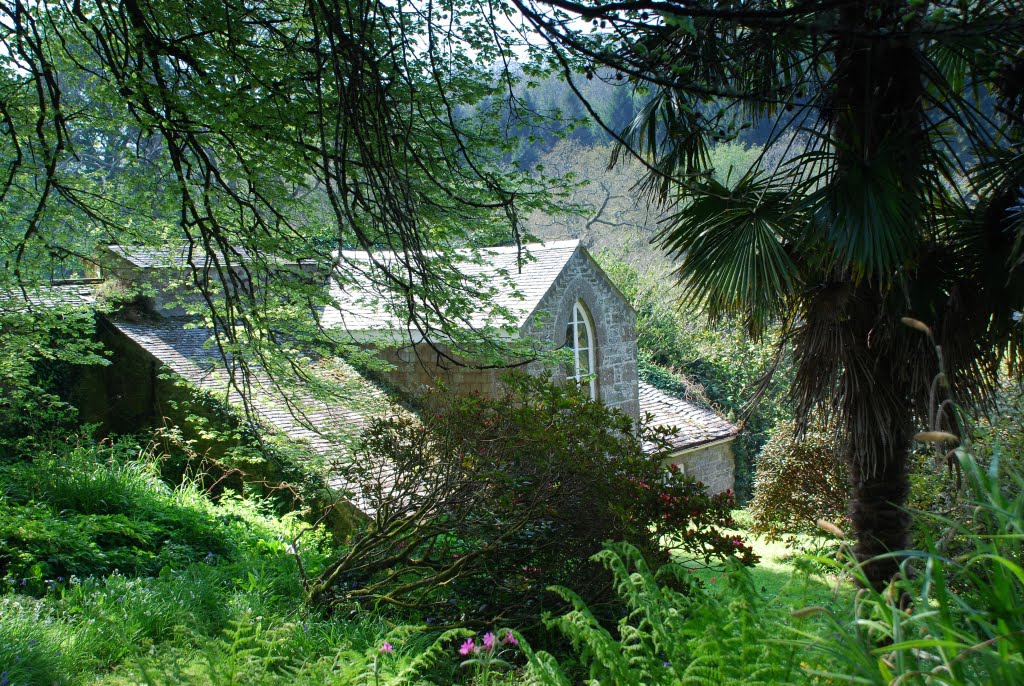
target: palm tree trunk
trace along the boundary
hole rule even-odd
[[[897,573],[904,557],[897,553],[908,548],[908,532],[911,519],[904,507],[909,492],[908,459],[906,447],[891,445],[875,447],[879,458],[885,450],[885,456],[870,468],[863,459],[848,459],[851,482],[850,514],[856,537],[854,552],[862,567],[866,584],[878,590],[882,590]]]
[[[907,370],[919,361],[908,358],[900,339],[905,335],[894,311],[886,308],[889,285],[899,280],[896,274],[880,273],[857,277],[858,269],[870,274],[870,260],[848,273],[859,304],[848,323],[856,363],[844,370],[848,390],[844,410],[851,483],[851,517],[857,539],[855,553],[871,586],[882,589],[899,570],[901,559],[895,552],[907,549],[910,515],[903,509],[909,492],[908,466],[914,416],[912,396],[916,391]],[[905,198],[918,198],[921,167],[928,141],[921,112],[922,82],[917,50],[911,39],[896,32],[884,39],[886,26],[903,26],[904,3],[899,0],[860,0],[842,5],[839,22],[851,32],[836,43],[837,85],[833,97],[838,174],[859,169],[858,173],[873,174],[876,167],[886,169],[899,183],[891,190]],[[893,234],[888,238],[897,242],[903,228],[890,224],[873,230]],[[909,223],[918,221],[918,212],[907,210],[903,219]],[[915,248],[905,245],[909,257]]]

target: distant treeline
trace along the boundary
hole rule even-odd
[[[619,134],[627,129],[653,97],[649,90],[635,85],[610,70],[603,70],[590,74],[573,74],[571,86],[561,72],[542,78],[523,77],[513,90],[518,111],[515,115],[506,105],[507,131],[518,143],[508,158],[524,169],[531,169],[563,139],[585,146],[604,145],[614,141],[608,130]],[[745,145],[764,146],[771,135],[771,121],[765,118],[754,122],[735,122],[744,127],[736,132],[734,140]],[[718,108],[714,102],[705,106],[710,111]]]

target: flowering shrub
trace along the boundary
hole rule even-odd
[[[366,432],[363,448],[347,477],[363,482],[375,515],[310,586],[313,599],[326,603],[392,604],[420,609],[427,617],[454,622],[500,620],[522,626],[559,604],[545,589],[553,584],[571,585],[591,600],[610,597],[610,576],[589,558],[609,539],[628,540],[652,558],[664,559],[673,547],[709,562],[733,557],[749,565],[754,556],[742,542],[719,531],[730,524],[731,493],[710,497],[701,485],[662,466],[666,452],[645,453],[643,443],[663,444],[656,432],[634,426],[631,418],[582,396],[576,389],[525,376],[512,376],[502,397],[432,398],[421,424],[404,417],[378,421]]]
[[[668,560],[668,553],[714,565],[732,557],[744,565],[752,565],[758,561],[752,549],[738,536],[723,530],[736,528],[730,512],[736,507],[735,493],[730,490],[717,494],[708,494],[703,484],[680,474],[676,465],[670,464],[661,480],[653,485],[642,481],[634,483],[638,490],[635,495],[641,521],[646,521],[662,546],[662,558]]]

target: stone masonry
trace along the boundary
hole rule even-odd
[[[583,247],[571,251],[546,292],[520,327],[520,337],[535,340],[539,352],[551,352],[564,346],[566,326],[571,319],[574,305],[579,301],[590,316],[595,340],[595,369],[598,398],[607,405],[620,410],[635,419],[639,417],[636,334],[636,313]],[[491,398],[499,392],[504,369],[481,369],[456,364],[446,359],[426,343],[384,348],[381,356],[395,368],[383,374],[387,380],[406,391],[417,393],[440,380],[461,394],[477,393]],[[551,374],[555,378],[565,378],[565,371],[534,361],[524,367],[531,374]]]
[[[734,488],[735,481],[735,461],[732,447],[733,439],[723,441],[698,448],[679,454],[673,455],[667,462],[679,465],[686,475],[704,483],[710,493],[717,493]]]
[[[598,400],[636,419],[647,417],[653,425],[678,427],[670,442],[671,459],[689,475],[705,483],[712,493],[733,488],[734,462],[731,443],[738,429],[709,409],[665,393],[638,380],[636,312],[578,241],[566,241],[526,247],[532,259],[520,264],[515,248],[490,248],[484,261],[466,262],[465,269],[491,285],[491,300],[512,315],[512,329],[521,339],[533,342],[539,358],[521,367],[530,373],[565,381],[568,371],[548,354],[566,347],[566,330],[577,304],[589,315],[593,340],[595,382]],[[416,339],[403,316],[349,285],[347,291],[336,284],[328,285],[337,306],[323,311],[322,325],[351,333],[354,340],[370,345],[393,341],[378,352],[393,367],[382,375],[392,386],[417,395],[440,381],[459,394],[498,395],[505,368],[481,369],[453,363],[424,341]],[[189,350],[170,344],[184,341],[182,323],[160,316],[133,324],[118,321],[116,329],[177,373],[193,381],[193,358],[209,357],[209,351],[199,352],[208,333],[186,328]],[[152,285],[154,315],[179,313],[175,310],[158,312],[173,294],[169,277],[183,266],[177,251],[148,252],[111,245],[106,267],[123,280]],[[367,407],[350,416],[336,408],[311,408],[313,426],[357,431],[377,409]],[[306,436],[289,416],[268,405],[260,408],[266,420],[287,435],[299,435],[324,450],[333,450],[334,437]],[[481,302],[481,318],[472,325],[487,327],[486,306]],[[358,405],[365,394],[352,398]]]
[[[590,316],[596,340],[595,353],[595,367],[598,399],[610,407],[615,408],[636,419],[640,413],[638,395],[636,313],[583,247],[575,251],[540,302],[533,315],[522,330],[522,335],[546,343],[553,349],[563,345],[567,325],[571,319],[574,305],[580,301]],[[531,365],[530,371],[537,373],[542,371],[541,365]]]

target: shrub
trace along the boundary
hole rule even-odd
[[[709,496],[701,486],[660,466],[665,453],[644,453],[644,439],[658,440],[650,431],[636,432],[629,417],[582,396],[576,389],[525,376],[512,376],[503,397],[488,399],[477,396],[439,399],[421,423],[403,417],[377,421],[366,434],[364,446],[347,478],[360,481],[369,497],[363,505],[375,515],[311,587],[312,598],[334,605],[346,602],[385,603],[418,608],[433,619],[486,622],[495,618],[518,625],[535,620],[547,606],[546,587],[554,583],[571,584],[589,599],[600,599],[609,591],[609,579],[589,560],[605,539],[627,539],[653,558],[668,555],[660,546],[663,534],[687,532],[673,539],[676,544],[708,560],[735,556],[752,563],[751,549],[720,530],[730,525],[731,495]]]
[[[841,455],[836,432],[830,428],[819,426],[813,427],[797,440],[791,425],[782,425],[765,445],[758,458],[755,482],[755,495],[750,506],[755,532],[767,534],[768,540],[778,540],[788,533],[811,533],[816,531],[816,522],[821,518],[841,525],[845,519],[848,489],[847,471]]]
[[[969,528],[974,514],[974,504],[964,497],[963,481],[956,464],[931,451],[918,451],[910,474],[912,484],[907,506],[916,511],[943,514],[940,518],[926,516],[914,518],[913,533],[916,548],[924,548],[933,541],[941,552],[953,557],[970,547],[970,541],[955,527],[948,526],[945,522],[946,517]],[[1010,497],[1016,496],[1019,486],[1013,475],[1024,473],[1024,388],[1007,380],[995,397],[994,412],[980,418],[969,429],[971,453],[980,467],[987,470],[994,464],[999,473],[1001,486]]]
[[[301,534],[303,567],[316,574],[325,560],[325,536],[303,524],[295,514],[273,517],[270,505],[225,492],[215,504],[193,481],[173,487],[160,480],[155,457],[127,439],[114,445],[77,444],[56,455],[36,455],[34,462],[18,462],[0,467],[0,644],[0,673],[6,670],[9,684],[58,684],[85,682],[85,676],[161,650],[196,655],[195,647],[217,643],[219,634],[248,615],[282,624],[304,618],[303,589],[292,547]],[[330,626],[314,617],[305,617],[320,632],[331,633]],[[293,650],[299,645],[323,645],[297,634]],[[312,647],[302,660],[316,661],[318,655]]]
[[[253,564],[273,553],[289,565],[294,564],[284,548],[301,528],[297,515],[288,515],[279,520],[267,516],[269,507],[225,492],[215,505],[194,481],[172,487],[160,479],[157,458],[128,439],[111,445],[81,444],[67,447],[62,454],[38,456],[34,461],[0,465],[0,577],[31,593],[41,593],[58,578],[105,576],[116,570],[129,575],[152,576],[164,569],[179,570],[196,563],[248,561]],[[319,566],[320,535],[306,535],[302,539],[310,554],[309,565]],[[291,579],[298,589],[299,580],[296,575]]]
[[[117,569],[130,574],[152,575],[166,565],[178,566],[202,559],[208,554],[225,556],[232,547],[219,530],[220,522],[204,501],[180,497],[191,488],[187,485],[176,491],[160,480],[155,458],[128,441],[108,447],[84,444],[68,448],[63,454],[38,456],[32,463],[21,462],[0,466],[5,495],[0,501],[0,577],[28,580],[31,590],[39,592],[44,581],[61,577],[103,575]]]
[[[95,326],[93,314],[87,309],[55,305],[27,309],[21,296],[3,290],[0,294],[0,459],[22,458],[61,442],[66,434],[75,428],[76,410],[66,402],[66,396],[78,366],[108,364],[100,355],[101,346],[92,339]]]

